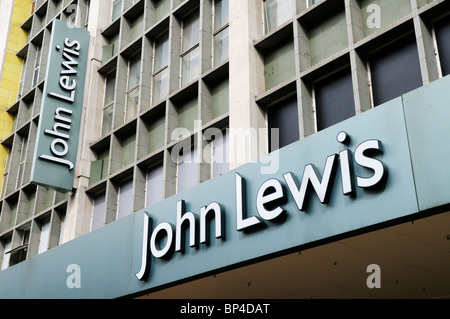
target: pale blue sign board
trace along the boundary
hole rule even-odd
[[[65,193],[73,189],[73,184],[82,112],[84,86],[88,55],[90,34],[87,30],[71,27],[65,22],[54,20],[52,24],[52,30],[43,95],[31,175],[31,182],[35,184],[50,188]]]
[[[412,217],[417,218],[433,209],[439,212],[450,203],[449,185],[450,169],[445,159],[450,157],[450,133],[446,121],[450,116],[450,90],[450,77],[446,77],[284,148],[269,156],[278,157],[278,169],[271,174],[261,174],[261,168],[271,162],[265,157],[258,163],[250,163],[168,199],[5,270],[0,273],[0,298],[114,298],[144,293],[169,285],[299,250],[320,243],[396,223]],[[383,187],[375,190],[356,189],[354,196],[344,196],[341,189],[340,174],[338,169],[328,204],[321,204],[315,195],[311,194],[307,211],[299,211],[281,175],[290,171],[300,180],[305,165],[313,162],[321,173],[327,156],[348,149],[353,152],[361,142],[376,139],[382,142],[384,152],[376,157],[386,166],[387,178]],[[168,259],[149,258],[148,277],[139,281],[136,276],[141,267],[144,215],[151,217],[150,234],[159,223],[168,222],[175,228],[177,204],[181,199],[185,201],[187,210],[198,216],[200,208],[213,202],[220,203],[224,213],[224,238],[216,239],[212,230],[209,244],[192,248],[185,245],[184,253],[174,252]],[[280,180],[286,195],[285,201],[280,204],[286,212],[285,218],[275,221],[264,221],[264,226],[250,231],[237,231],[236,173],[245,180],[247,218],[257,215],[255,199],[262,184],[269,179]],[[66,268],[74,263],[80,268],[81,287],[69,289],[67,282],[70,275]],[[335,137],[344,130],[351,138],[348,145],[337,142]],[[365,176],[369,171],[355,165],[355,175]]]

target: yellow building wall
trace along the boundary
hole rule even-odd
[[[12,15],[10,28],[6,48],[2,77],[0,83],[0,141],[12,133],[13,117],[6,112],[7,108],[16,102],[21,74],[22,64],[22,60],[15,55],[26,43],[27,37],[27,33],[20,27],[30,15],[31,4],[31,0],[15,0]],[[0,186],[2,185],[8,149],[1,145],[0,150]]]

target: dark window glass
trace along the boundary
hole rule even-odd
[[[326,128],[349,118],[355,115],[355,108],[351,73],[349,69],[344,69],[320,81],[315,84],[315,98],[316,104],[317,126],[318,131],[322,130]]]
[[[443,76],[450,75],[450,19],[443,19],[435,24],[435,29],[436,39],[438,47],[439,55]]]
[[[417,46],[414,38],[409,37],[390,45],[372,55],[370,59],[374,105],[376,106],[400,96],[423,85],[422,81]]]
[[[298,140],[299,140],[299,132],[298,111],[297,96],[294,95],[268,108],[269,139],[269,148],[271,152],[290,144]],[[272,129],[279,129],[277,139],[276,131],[272,131]]]

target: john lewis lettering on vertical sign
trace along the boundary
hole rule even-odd
[[[52,34],[48,58],[46,75],[34,157],[31,176],[32,183],[54,189],[61,192],[67,192],[72,190],[82,109],[84,85],[89,45],[89,32],[83,29],[69,28],[65,22],[54,20],[52,28]]]

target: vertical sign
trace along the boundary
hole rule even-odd
[[[53,24],[42,103],[31,175],[31,183],[54,189],[61,192],[72,191],[82,110],[84,85],[88,54],[90,34],[87,30],[70,27],[66,23],[59,20],[54,20]]]

